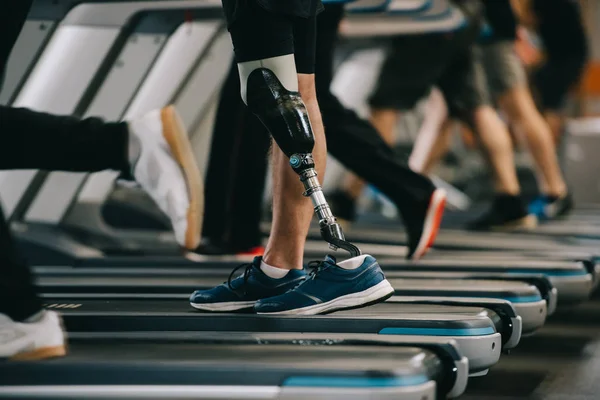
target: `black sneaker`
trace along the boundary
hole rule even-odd
[[[411,210],[411,213],[403,216],[408,236],[409,251],[407,255],[408,259],[416,260],[422,257],[433,244],[439,230],[445,208],[446,198],[446,192],[442,189],[435,189],[427,201],[420,204]]]
[[[478,231],[507,231],[530,230],[534,229],[537,225],[538,220],[536,216],[532,214],[528,214],[527,210],[524,205],[520,196],[506,195],[496,195],[491,208],[483,215],[468,225],[468,229]]]

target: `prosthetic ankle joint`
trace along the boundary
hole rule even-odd
[[[248,75],[247,84],[247,104],[250,109],[261,121],[267,128],[280,148],[290,158],[290,166],[300,177],[305,189],[304,196],[310,197],[319,220],[320,229],[323,239],[329,243],[331,249],[335,250],[341,248],[349,252],[352,257],[362,254],[359,248],[345,240],[341,227],[337,222],[325,198],[318,179],[312,154],[314,139],[308,113],[299,93],[287,90],[281,83],[273,71],[266,68],[257,68]]]

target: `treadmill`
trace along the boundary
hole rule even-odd
[[[17,233],[31,264],[69,265],[90,258],[101,259],[108,254],[151,255],[158,253],[180,256],[180,250],[171,234],[160,231],[132,231],[120,232],[103,223],[100,208],[112,189],[116,175],[102,172],[87,179],[80,174],[51,173],[29,204],[20,204],[22,215],[15,217]],[[86,88],[86,96],[94,97],[93,101],[73,101],[79,112],[115,118],[137,114],[165,104],[173,99],[184,115],[209,103],[210,96],[203,93],[216,90],[220,81],[218,74],[205,79],[197,79],[200,70],[205,78],[207,70],[224,72],[217,61],[227,64],[231,56],[231,46],[220,17],[222,31],[206,36],[210,45],[198,60],[196,48],[192,51],[181,44],[190,27],[179,29],[169,38],[161,37],[161,47],[152,53],[144,49],[138,50],[143,57],[124,47],[117,58],[112,54],[103,61],[93,60],[89,63],[102,64],[102,68],[89,76],[99,82],[104,80],[101,87],[96,83]],[[398,2],[362,0],[350,4],[361,13],[359,18],[387,20],[393,18],[395,29],[387,35],[399,33],[398,26],[405,32],[434,31],[449,31],[461,26],[464,17],[446,0],[415,0]],[[137,13],[151,9],[144,6],[153,2],[134,2],[116,18],[110,14],[120,9],[107,4],[87,5],[89,15],[100,16],[93,20],[79,12],[72,12],[62,23],[59,30],[68,30],[75,26],[93,30],[85,25],[109,26],[113,39],[126,40],[128,32],[123,29]],[[166,2],[164,7],[204,7],[204,13],[215,7],[216,1],[192,2]],[[197,123],[198,116],[189,118],[182,116],[190,129]],[[151,69],[146,68],[146,75],[138,77],[132,71],[144,70],[145,65],[154,65]],[[121,63],[130,56],[133,67],[123,68]],[[36,90],[35,82],[28,85],[30,94]],[[118,53],[118,45],[112,45],[111,53]],[[103,40],[104,47],[110,47],[110,40]],[[44,108],[45,104],[41,101],[36,108]],[[371,14],[365,15],[365,8],[370,8]],[[57,194],[56,185],[60,185],[62,190]],[[73,111],[72,107],[61,112],[68,113]],[[65,75],[58,75],[58,82]],[[194,40],[189,45],[197,45]]]
[[[14,105],[63,114],[94,115],[114,120],[144,113],[151,107],[162,106],[179,98],[196,98],[195,109],[179,107],[185,124],[193,127],[201,116],[203,95],[206,105],[211,99],[211,84],[216,92],[220,81],[218,75],[210,75],[204,85],[193,72],[202,69],[205,79],[207,70],[225,74],[218,62],[225,64],[230,61],[231,47],[222,18],[221,2],[214,0],[186,0],[182,1],[122,1],[87,2],[72,8],[57,28],[15,100]],[[107,171],[96,174],[82,174],[62,172],[20,171],[4,171],[0,181],[4,202],[14,227],[16,237],[33,264],[41,260],[50,261],[62,252],[83,257],[93,257],[102,254],[99,250],[85,244],[86,237],[75,221],[92,221],[97,216],[91,213],[84,218],[79,217],[81,208],[91,209],[86,199],[94,198],[115,180],[115,174]],[[173,238],[168,238],[161,232],[140,232],[141,237],[153,244],[150,248],[178,249]],[[165,57],[177,60],[176,68],[170,68],[165,63]],[[161,104],[151,104],[157,92]],[[169,88],[159,85],[173,80],[174,84]],[[49,87],[46,77],[50,75],[55,77]],[[69,222],[65,217],[72,212],[74,216]],[[207,60],[202,68],[197,68],[199,63]],[[120,243],[124,240],[118,237],[113,243]],[[106,240],[99,245],[112,246]],[[163,80],[156,79],[161,70]],[[188,57],[173,58],[182,53]],[[71,204],[76,200],[82,207]],[[147,89],[150,82],[154,91]],[[68,82],[68,91],[63,85]],[[57,226],[64,221],[64,227]]]
[[[61,311],[68,334],[112,334],[138,331],[140,335],[156,333],[189,332],[317,333],[348,334],[373,334],[399,336],[443,337],[455,340],[462,354],[469,359],[470,373],[483,374],[499,360],[503,339],[497,329],[503,330],[504,321],[495,313],[487,309],[475,307],[441,306],[422,304],[379,304],[363,309],[336,312],[328,315],[302,316],[211,313],[203,313],[192,310],[189,304],[180,300],[163,300],[157,295],[155,299],[139,300],[86,300],[78,298],[45,299],[46,308]]]
[[[297,399],[317,396],[324,399],[403,399],[410,400],[455,398],[464,392],[468,378],[468,360],[461,355],[454,341],[441,338],[390,337],[370,335],[294,334],[285,335],[230,333],[226,334],[204,333],[179,333],[168,335],[75,335],[70,338],[70,355],[63,359],[33,363],[0,363],[0,398],[37,398],[52,399],[77,398],[96,399],[115,398],[174,399]]]
[[[485,307],[508,318],[504,325],[508,331],[501,332],[504,338],[511,338],[509,343],[517,343],[521,331],[525,334],[532,334],[544,325],[547,315],[551,315],[555,308],[555,297],[548,297],[548,290],[543,297],[539,289],[534,285],[521,282],[482,280],[387,278],[396,290],[395,295],[400,297],[393,303],[403,303],[402,298],[409,302],[420,302],[425,304],[454,305]],[[150,270],[143,274],[128,275],[126,269],[115,275],[94,274],[94,270],[80,269],[81,274],[55,272],[38,276],[37,285],[47,301],[59,299],[134,299],[139,300],[160,298],[165,299],[179,300],[184,304],[194,290],[208,289],[218,285],[227,280],[228,273],[216,271],[173,271],[163,270],[154,276]],[[510,304],[510,310],[506,310],[503,305],[493,302],[486,303],[486,300],[499,300]],[[518,317],[518,321],[510,318]]]
[[[35,64],[38,58],[53,34],[57,25],[64,17],[72,6],[76,4],[79,0],[34,0],[26,21],[11,53],[7,65],[3,85],[0,91],[0,105],[11,105]]]
[[[441,250],[468,250],[485,251],[506,250],[535,255],[548,251],[551,255],[560,254],[563,250],[585,253],[592,257],[599,256],[597,249],[592,245],[583,241],[570,238],[552,238],[533,234],[489,232],[474,232],[452,229],[441,229],[436,239],[435,248]],[[349,239],[359,243],[372,243],[394,245],[406,245],[407,239],[403,228],[397,224],[378,224],[377,227],[363,225],[359,223],[347,229]],[[316,239],[319,230],[312,228],[309,234],[310,239]],[[268,230],[268,225],[264,227]]]

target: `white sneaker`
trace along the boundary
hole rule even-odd
[[[63,330],[60,316],[56,312],[50,311],[45,311],[38,321],[29,323],[20,323],[14,321],[4,314],[0,314],[0,358],[7,358],[13,360],[36,360],[54,357],[64,356],[66,353],[65,334]]]
[[[133,175],[142,188],[147,192],[165,214],[170,218],[177,241],[181,246],[192,250],[198,247],[200,240],[204,205],[202,181],[186,130],[174,106],[169,106],[160,110],[155,110],[135,120],[129,122],[129,130],[131,135],[135,135],[139,140],[141,148],[139,157],[133,168]]]

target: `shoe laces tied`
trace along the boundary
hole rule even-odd
[[[306,280],[315,280],[319,274],[333,265],[335,265],[335,261],[330,260],[328,256],[325,260],[321,261],[312,261],[308,263],[308,267],[310,270]]]
[[[245,296],[247,293],[246,289],[247,283],[252,271],[255,266],[253,263],[244,263],[234,268],[230,274],[228,278],[227,283],[229,289],[239,294],[240,293]],[[233,276],[234,278],[235,273],[245,266],[245,269],[243,275],[243,280],[242,284],[238,287],[233,287],[232,282]]]

